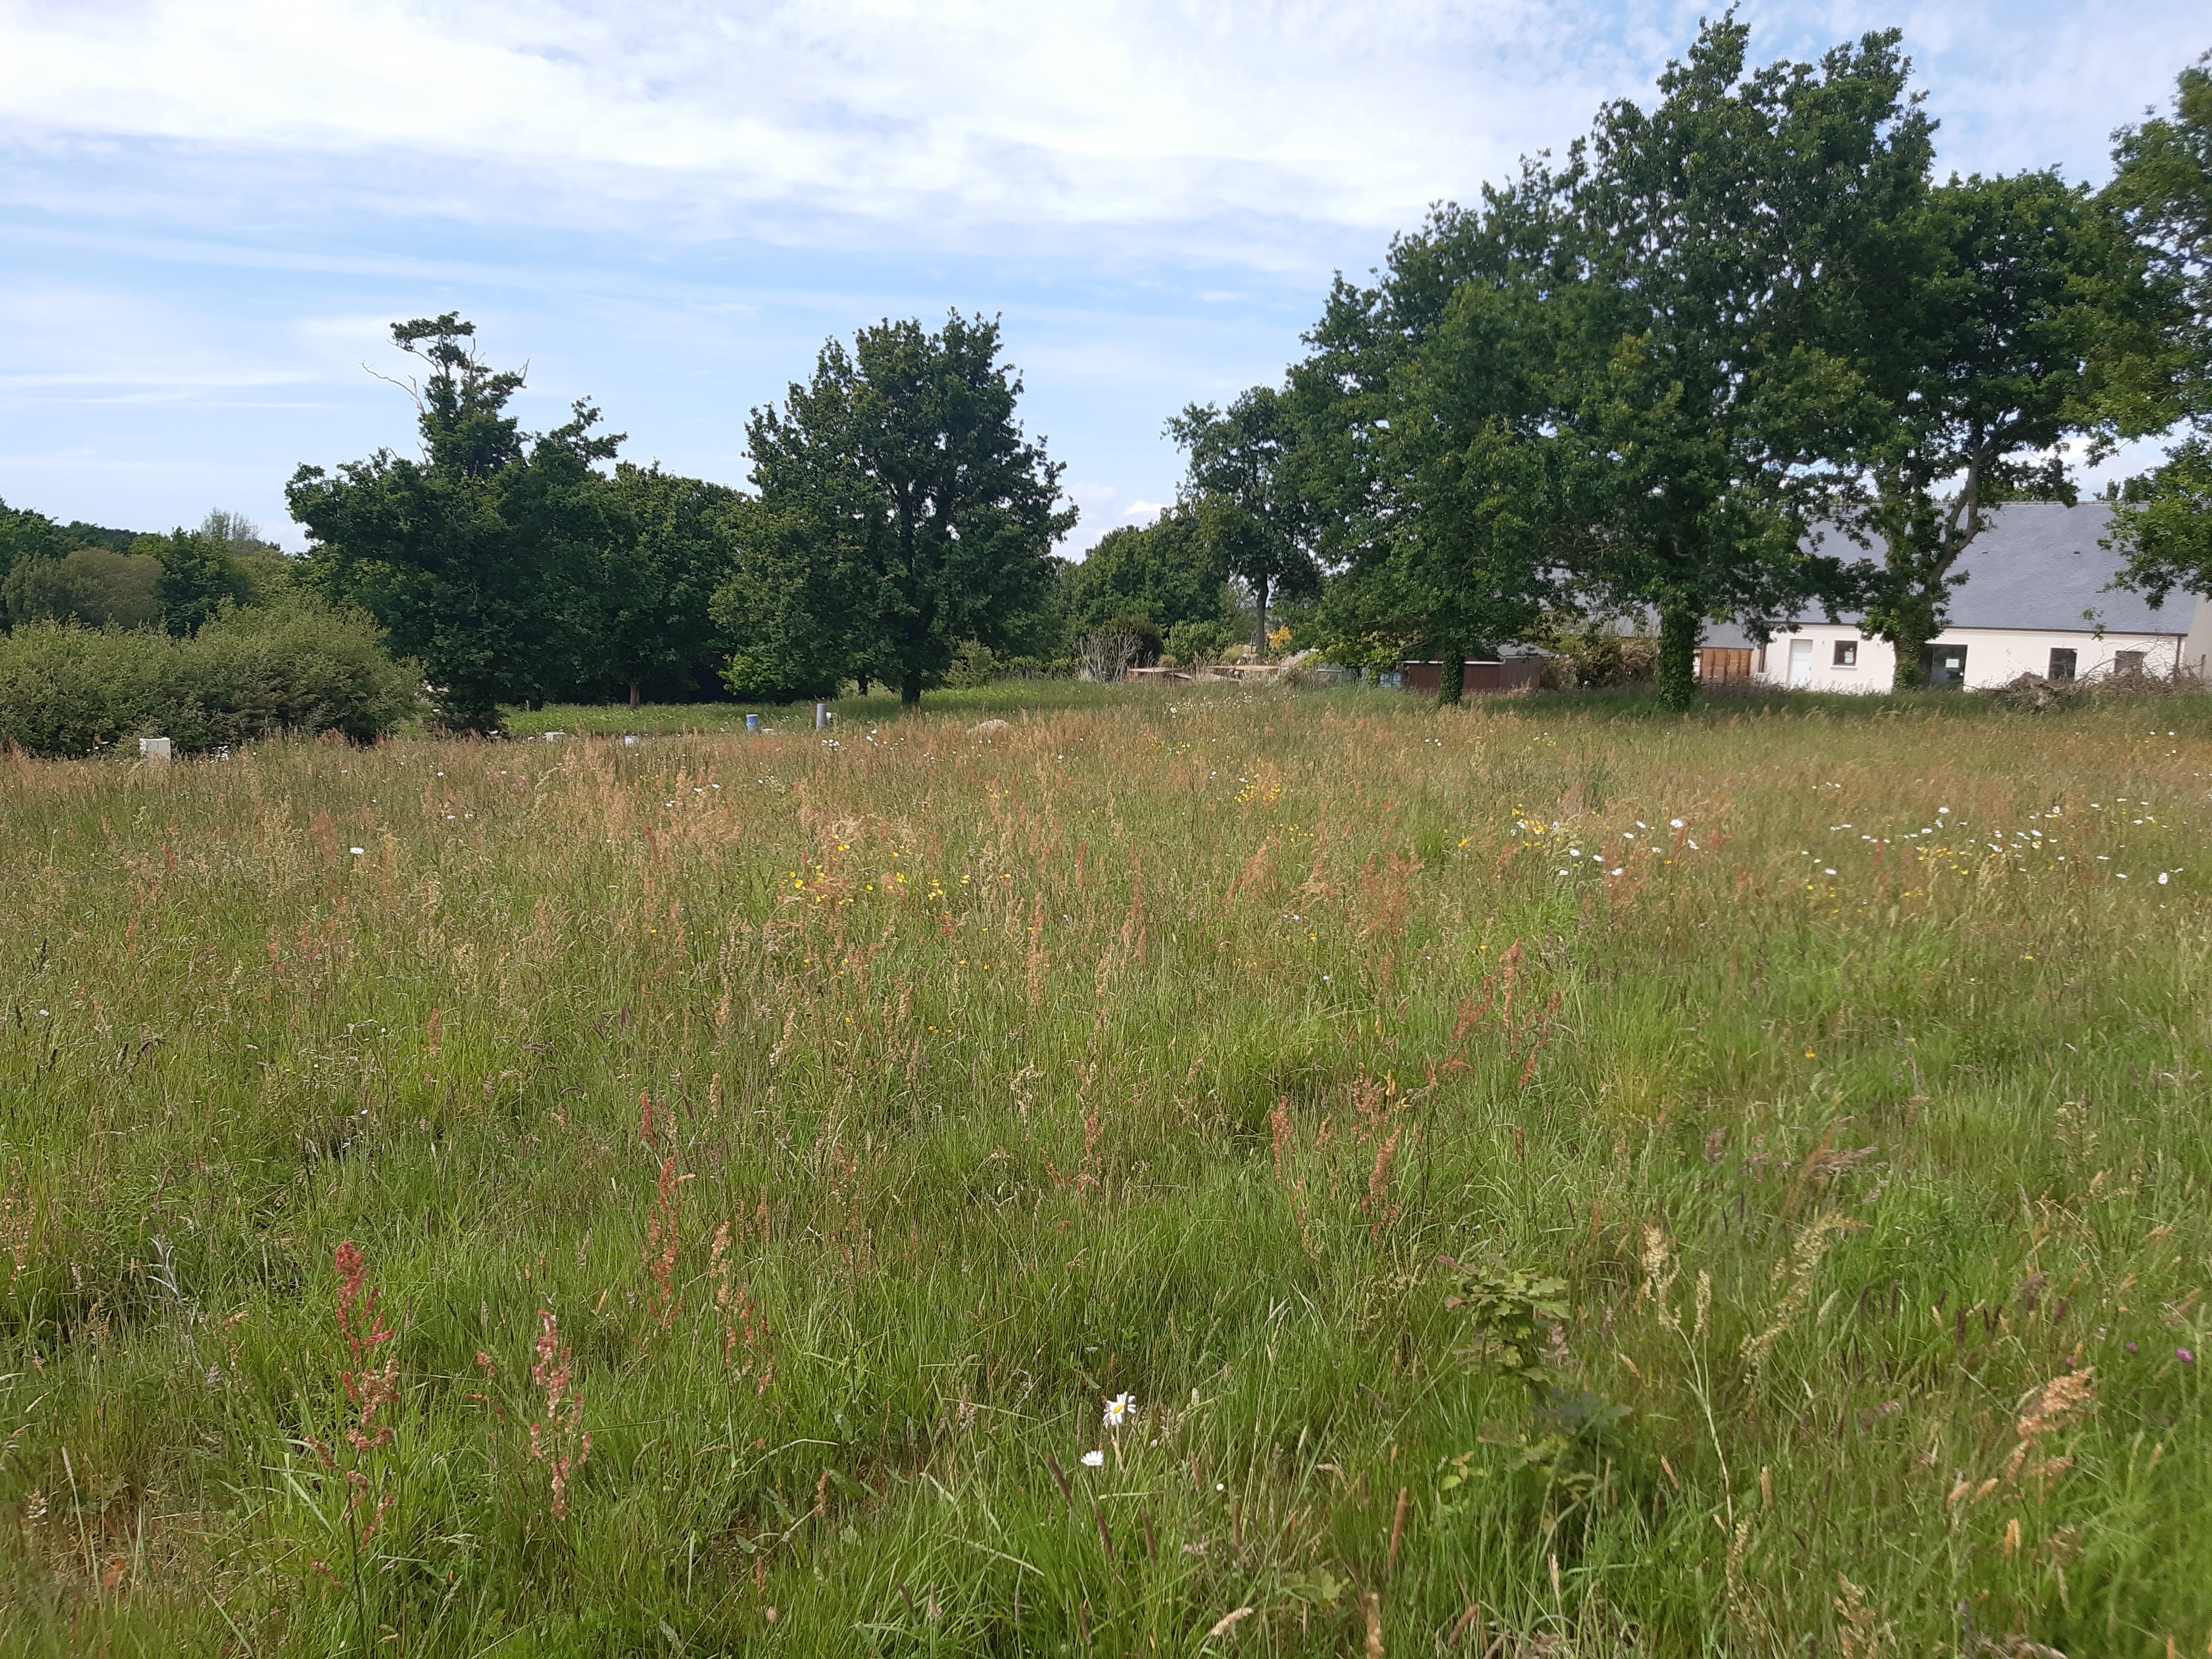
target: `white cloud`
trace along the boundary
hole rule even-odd
[[[1468,199],[1526,151],[1565,146],[1608,96],[1641,97],[1718,0],[0,0],[0,486],[111,522],[161,522],[222,500],[273,520],[290,466],[410,441],[404,402],[361,374],[363,360],[390,368],[389,319],[456,307],[477,320],[495,360],[532,359],[531,422],[592,392],[639,450],[714,477],[742,477],[742,412],[802,373],[820,338],[878,315],[1004,311],[1029,425],[1094,484],[1068,486],[1084,514],[1066,552],[1152,513],[1179,466],[1158,426],[1168,410],[1277,377],[1320,305],[1332,266],[1360,271],[1434,199]],[[2110,129],[2159,100],[2204,42],[2200,0],[1743,0],[1758,58],[1800,57],[1901,18],[1948,167],[2009,168],[2054,161],[2096,177]]]
[[[1267,260],[1275,238],[1251,236],[1246,221],[1275,220],[1385,231],[1507,172],[1519,152],[1565,144],[1607,96],[1644,94],[1659,63],[1689,43],[1694,11],[1663,0],[1419,0],[1368,8],[1312,0],[787,0],[725,9],[696,0],[460,4],[418,0],[0,0],[0,131],[31,145],[131,140],[254,152],[295,168],[312,156],[384,156],[394,164],[354,182],[459,216],[568,216],[640,198],[705,232],[796,216],[817,238],[838,218],[916,227],[942,239],[993,227],[1169,226],[1231,261]],[[1946,158],[1965,166],[2100,165],[2105,132],[2169,87],[2197,16],[2182,3],[2008,7],[2002,21],[1980,0],[1942,0],[1915,9],[1907,43],[1947,128]],[[1896,15],[1846,0],[1838,5],[1751,5],[1757,55],[1804,54]]]
[[[711,202],[796,206],[876,220],[963,223],[1193,223],[1257,212],[1387,228],[1509,163],[1518,147],[1558,136],[1558,117],[1644,78],[1641,52],[1595,42],[1530,0],[1413,3],[1370,11],[1310,3],[1130,4],[1082,0],[1042,7],[1002,0],[935,5],[823,0],[720,12],[678,0],[611,8],[532,0],[495,7],[404,3],[404,0],[117,0],[64,6],[0,0],[9,66],[0,73],[0,118],[20,137],[117,137],[325,153],[384,151],[520,164],[576,189],[696,191]]]

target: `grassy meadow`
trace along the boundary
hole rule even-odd
[[[25,1654],[483,1655],[2197,1655],[2212,1644],[2212,1416],[2204,1400],[2212,955],[2212,702],[2170,696],[2018,715],[1968,699],[1719,702],[1682,720],[1632,698],[1534,698],[1444,712],[1392,694],[1180,690],[1001,707],[974,693],[916,720],[853,708],[833,732],[689,732],[605,710],[613,740],[276,745],[177,765],[0,762],[0,1649]]]

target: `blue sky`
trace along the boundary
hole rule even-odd
[[[1468,198],[1528,150],[1565,147],[1606,97],[1638,94],[1694,35],[1699,7],[1402,0],[1397,4],[848,0],[747,5],[655,0],[459,5],[370,0],[0,0],[0,498],[65,518],[159,529],[229,507],[300,546],[282,502],[292,469],[412,443],[407,401],[367,371],[400,372],[389,322],[453,309],[474,319],[493,362],[530,364],[526,422],[553,425],[576,396],[597,399],[635,459],[742,483],[744,413],[806,373],[823,339],[886,315],[1001,313],[1030,429],[1047,434],[1083,515],[1072,550],[1170,497],[1178,468],[1160,423],[1182,404],[1279,377],[1338,269],[1363,273],[1431,200]],[[1746,4],[1759,58],[1809,55],[1866,29],[1899,24],[1941,130],[1942,166],[1985,171],[2051,164],[2101,179],[2111,128],[2167,97],[2176,72],[2212,43],[2200,3],[1923,3],[1911,6]]]

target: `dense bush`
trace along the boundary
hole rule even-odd
[[[362,615],[298,598],[272,609],[227,612],[190,639],[48,623],[21,628],[0,641],[0,742],[42,757],[93,755],[141,735],[167,735],[179,752],[204,751],[280,733],[336,731],[356,741],[368,741],[416,713],[420,674],[413,664],[393,662],[373,623]]]
[[[1652,684],[1656,673],[1657,639],[1647,634],[1623,634],[1613,621],[1549,611],[1526,635],[1527,641],[1550,653],[1543,672],[1543,685],[1553,690],[1631,687]]]
[[[1168,632],[1164,646],[1164,659],[1170,665],[1183,667],[1197,666],[1217,660],[1236,635],[1237,626],[1231,621],[1188,621],[1178,623]]]
[[[163,565],[152,556],[121,553],[106,548],[83,548],[58,557],[18,560],[0,586],[0,608],[14,625],[46,621],[78,623],[93,629],[111,625],[129,630],[160,621],[164,603],[160,589],[165,574]]]

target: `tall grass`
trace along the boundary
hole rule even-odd
[[[2209,709],[2178,698],[2009,717],[1915,702],[1851,714],[1747,702],[1682,720],[1550,701],[1440,713],[1388,695],[1199,693],[1113,692],[973,734],[978,710],[812,731],[505,744],[273,745],[167,769],[0,761],[0,1638],[17,1652],[383,1653],[2200,1654],[2212,1634],[2212,1467],[2204,1401]]]

